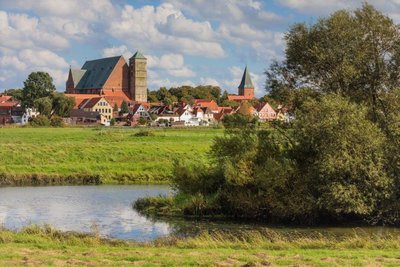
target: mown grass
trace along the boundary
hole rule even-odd
[[[266,230],[262,232],[256,231],[248,231],[234,234],[222,233],[203,233],[199,236],[185,239],[170,237],[146,243],[127,242],[102,239],[96,234],[91,235],[76,233],[66,233],[55,230],[50,227],[40,227],[32,226],[17,232],[6,230],[0,230],[0,265],[5,266],[32,265],[66,266],[77,265],[112,266],[136,265],[145,266],[278,266],[282,265],[301,266],[400,266],[400,237],[387,233],[378,235],[365,232],[359,229],[355,229],[350,234],[342,236],[330,235],[323,235],[316,232],[298,233],[294,232],[284,234],[279,232]]]
[[[150,134],[143,134],[143,130],[138,129],[106,128],[0,128],[0,185],[18,185],[27,184],[35,177],[35,184],[85,184],[98,180],[102,183],[109,184],[152,183],[166,183],[171,174],[173,160],[179,158],[186,158],[198,161],[206,160],[210,145],[215,136],[222,134],[222,130],[209,128],[161,129],[148,130]],[[88,178],[85,183],[84,177]],[[77,180],[76,177],[83,177]]]

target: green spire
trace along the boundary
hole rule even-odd
[[[147,59],[137,50],[136,53],[129,59]]]
[[[241,82],[238,88],[240,89],[249,88],[253,88],[254,90],[253,82],[252,84],[250,73],[248,70],[247,65],[246,65],[242,78]]]

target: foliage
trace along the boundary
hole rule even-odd
[[[50,126],[50,121],[47,116],[43,115],[38,115],[38,116],[34,118],[29,122],[31,126],[38,127],[46,127]]]
[[[116,122],[116,119],[114,118],[113,117],[110,121],[110,126],[115,126]]]
[[[140,117],[138,121],[138,124],[141,125],[146,125],[148,121],[146,118],[142,117]]]
[[[120,114],[124,114],[129,113],[128,105],[126,101],[122,101],[120,110]]]
[[[17,88],[15,89],[7,89],[3,91],[5,92],[2,92],[6,95],[12,96],[13,100],[16,101],[21,101],[22,99],[22,89]]]
[[[53,79],[48,73],[44,72],[32,72],[28,77],[24,83],[24,86],[22,90],[22,102],[25,107],[31,107],[34,105],[34,101],[40,98],[47,97],[51,95],[56,89],[53,83]]]
[[[207,99],[214,100],[219,103],[223,103],[220,101],[221,97],[221,89],[217,86],[205,85],[207,86],[198,86],[194,87],[184,85],[186,86],[174,87],[169,89],[162,87],[156,91],[150,91],[148,97],[149,102],[161,102],[166,105],[170,105],[176,102],[185,102],[193,105],[194,99]]]
[[[226,216],[256,218],[269,221],[294,222],[305,224],[363,219],[369,223],[374,216],[375,221],[398,224],[398,220],[387,217],[391,210],[377,216],[377,211],[381,209],[383,203],[393,203],[392,196],[397,187],[394,177],[388,172],[385,143],[387,139],[379,127],[369,119],[368,110],[365,106],[354,103],[336,94],[329,94],[316,99],[307,97],[296,111],[296,119],[292,125],[273,124],[269,127],[258,128],[256,120],[248,114],[237,113],[224,118],[225,136],[215,138],[211,151],[212,157],[211,165],[203,164],[182,160],[174,162],[173,186],[181,194],[185,194],[196,199],[194,203],[201,203],[201,210],[206,212],[194,213],[199,215],[222,214]],[[182,214],[193,214],[193,204],[189,199],[181,209]]]
[[[68,97],[61,93],[56,93],[52,95],[52,102],[53,110],[55,115],[61,117],[68,117],[72,109],[74,108],[75,104],[75,99],[72,97]]]
[[[41,97],[43,98],[36,99],[33,104],[34,106],[41,115],[45,116],[50,117],[52,110],[52,99],[51,101],[50,97]]]
[[[146,130],[140,130],[140,131],[135,133],[135,134],[132,135],[138,137],[149,136],[155,136],[155,135],[152,131]]]
[[[55,127],[64,127],[65,125],[62,117],[55,115],[56,116],[52,116],[50,120],[50,126]]]
[[[325,18],[321,18],[317,23],[310,25],[299,23],[292,26],[285,37],[287,43],[286,54],[286,60],[280,63],[275,62],[267,72],[267,89],[272,97],[291,107],[294,92],[301,88],[309,88],[318,93],[339,93],[358,103],[363,103],[370,107],[372,116],[375,121],[382,108],[380,98],[387,89],[391,90],[400,86],[400,82],[398,78],[400,74],[400,28],[389,18],[368,4],[364,4],[361,8],[354,11],[342,10],[336,12]]]

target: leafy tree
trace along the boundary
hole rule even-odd
[[[13,99],[17,101],[21,101],[22,99],[22,89],[6,89],[4,92],[5,96],[6,95],[12,96]]]
[[[124,101],[122,101],[121,105],[120,114],[124,114],[129,113],[129,111],[128,104]]]
[[[22,90],[22,102],[25,107],[32,107],[35,100],[43,97],[47,97],[51,95],[56,89],[53,83],[53,79],[48,73],[44,72],[32,72],[24,83],[24,86]]]
[[[118,107],[117,103],[115,103],[113,109],[114,112],[118,112]]]
[[[115,118],[112,118],[110,121],[110,126],[115,126],[116,122]]]
[[[43,98],[36,99],[34,102],[34,106],[41,115],[45,116],[50,117],[50,116],[52,112],[52,100],[49,98],[51,97],[41,97]]]
[[[157,97],[157,92],[155,91],[150,91],[148,94],[148,102],[152,103],[156,103],[160,101],[159,100]]]
[[[68,117],[71,111],[74,108],[75,104],[75,99],[71,97],[68,97],[61,93],[56,93],[52,95],[52,102],[53,110],[55,115],[61,117]]]
[[[341,94],[358,103],[364,103],[370,106],[373,119],[376,120],[378,115],[382,111],[380,95],[387,90],[391,90],[400,86],[400,82],[398,78],[400,74],[400,28],[389,18],[367,3],[363,7],[354,11],[340,10],[312,25],[307,25],[303,23],[295,24],[285,36],[287,44],[285,62],[273,64],[267,73],[267,89],[273,98],[290,104],[293,90],[308,87],[318,92],[328,93],[332,92]]]

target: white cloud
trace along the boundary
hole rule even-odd
[[[212,78],[207,78],[201,77],[200,80],[200,84],[205,85],[220,86],[220,84],[216,79]]]
[[[136,9],[132,6],[126,5],[123,9],[120,17],[111,22],[107,30],[108,34],[120,40],[128,45],[135,46],[144,51],[156,50],[160,51],[177,52],[183,53],[189,55],[201,55],[207,57],[221,57],[225,55],[224,48],[217,42],[206,38],[212,36],[212,28],[207,29],[207,23],[197,23],[184,17],[182,13],[171,4],[162,4],[158,7],[146,6]],[[189,28],[195,26],[196,30],[195,34],[189,32]],[[174,19],[178,19],[181,24],[178,26]],[[171,30],[176,28],[177,32],[176,36]]]
[[[123,55],[125,59],[128,63],[129,58],[133,55],[132,51],[129,50],[126,45],[123,45],[115,47],[115,46],[103,49],[102,56],[105,57],[109,57]]]
[[[159,70],[163,71],[164,70],[170,75],[177,77],[193,77],[197,74],[189,68],[190,67],[185,66],[184,59],[183,55],[179,54],[166,54],[159,57],[155,56],[147,55],[146,56],[148,60],[148,68],[156,71]]]
[[[280,5],[285,6],[302,13],[310,15],[318,15],[316,16],[326,15],[339,9],[350,9],[352,10],[361,7],[364,1],[333,0],[324,0],[326,1],[314,0],[301,1],[295,0],[281,0],[277,1]],[[367,2],[375,7],[380,10],[384,12],[398,22],[400,21],[400,0],[369,0]]]

